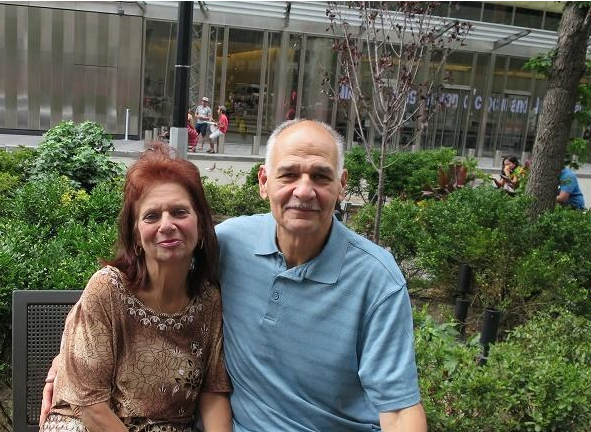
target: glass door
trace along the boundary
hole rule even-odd
[[[500,108],[498,111],[496,129],[494,133],[494,150],[500,150],[503,155],[510,154],[516,154],[519,158],[524,149],[528,125],[528,111],[530,103],[530,94],[523,92],[516,92],[506,91],[502,100]]]
[[[467,133],[466,122],[470,113],[470,109],[472,89],[468,87],[458,86],[454,87],[445,88],[437,99],[437,102],[431,104],[433,113],[428,122],[427,135],[425,142],[425,148],[434,149],[441,147],[449,147],[461,150]]]
[[[264,32],[244,29],[230,28],[227,52],[227,64],[225,89],[227,109],[229,120],[229,127],[225,139],[226,143],[253,145],[253,139],[257,132],[258,107],[260,102],[259,98],[261,91],[260,86]]]

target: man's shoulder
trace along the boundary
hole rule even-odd
[[[359,259],[364,261],[364,268],[369,272],[373,272],[375,276],[380,273],[393,278],[400,283],[404,283],[404,279],[393,256],[390,252],[366,238],[360,235],[348,228],[344,227],[346,229],[348,240],[350,246],[349,250],[351,255],[357,255]],[[355,258],[353,261],[357,261]]]
[[[221,237],[227,237],[237,235],[242,237],[251,233],[253,229],[259,229],[268,221],[268,214],[254,214],[256,215],[234,217],[226,220],[215,227],[218,238]]]

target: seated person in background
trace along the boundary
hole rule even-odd
[[[219,137],[223,135],[227,132],[229,123],[226,113],[226,108],[223,106],[219,106],[217,110],[218,120],[216,124],[211,127],[212,132],[209,137],[210,149],[206,152],[211,153],[217,153],[219,150],[218,143]]]
[[[570,207],[575,209],[584,210],[585,206],[584,198],[578,182],[578,180],[574,172],[565,166],[560,175],[560,179],[558,191],[558,195],[556,196],[556,200],[559,204]]]
[[[221,297],[217,281],[219,251],[210,210],[205,198],[198,169],[188,161],[171,157],[169,147],[160,143],[149,150],[128,170],[124,190],[124,200],[119,219],[118,251],[116,257],[92,276],[80,298],[67,317],[60,352],[51,409],[48,417],[40,420],[41,431],[191,432],[197,406],[206,431],[231,432],[230,383],[224,366]]]
[[[189,109],[187,120],[188,142],[188,150],[195,153],[198,138],[198,134],[199,135],[194,126],[194,120],[193,113]]]
[[[523,179],[525,172],[518,159],[515,155],[507,155],[503,160],[503,167],[499,179],[493,179],[496,186],[505,190],[509,193],[513,194],[519,186],[521,180]]]

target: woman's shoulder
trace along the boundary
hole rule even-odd
[[[112,266],[105,266],[94,273],[89,280],[84,291],[84,296],[95,296],[101,299],[110,298],[114,291],[120,292],[124,290],[125,283],[124,282],[124,277],[120,270]]]
[[[197,301],[205,306],[206,308],[213,309],[221,308],[221,294],[219,286],[215,283],[209,282],[204,282],[202,290]]]

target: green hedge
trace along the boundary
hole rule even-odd
[[[513,330],[506,341],[492,345],[487,365],[478,367],[475,361],[479,348],[474,338],[465,345],[457,343],[457,332],[452,324],[437,324],[423,311],[415,314],[416,350],[421,391],[430,432],[493,432],[544,431],[587,432],[591,426],[591,321],[562,310],[536,316],[526,324]]]
[[[455,159],[456,151],[450,148],[441,148],[441,149],[416,152],[394,152],[387,155],[385,163],[384,193],[386,197],[403,197],[409,199],[418,199],[422,196],[422,192],[426,186],[436,184],[438,177],[438,168],[447,166]],[[373,202],[376,198],[378,182],[378,176],[376,171],[368,161],[367,153],[363,147],[355,146],[345,156],[345,166],[348,171],[348,180],[347,190],[351,193],[363,196],[366,202]],[[373,150],[372,156],[377,165],[379,151]]]
[[[527,214],[529,199],[525,195],[511,197],[502,191],[487,185],[475,188],[465,188],[452,193],[443,201],[428,200],[417,203],[395,199],[384,205],[380,233],[383,245],[390,248],[405,270],[409,261],[421,279],[413,279],[414,274],[406,273],[411,290],[421,286],[437,287],[444,297],[452,299],[458,283],[459,263],[469,264],[473,271],[476,290],[474,294],[482,305],[504,308],[506,320],[521,321],[524,315],[559,304],[578,314],[591,317],[591,214],[558,207],[544,214],[535,221],[529,221]],[[358,212],[351,225],[361,233],[372,235],[374,207],[369,205]]]
[[[116,220],[121,201],[121,183],[116,181],[99,184],[89,193],[82,189],[75,189],[67,178],[53,175],[25,183],[15,190],[13,195],[5,198],[0,213],[0,363],[9,363],[10,351],[11,299],[13,290],[34,289],[82,289],[91,275],[99,268],[98,258],[111,256],[116,233]],[[0,378],[9,379],[10,368],[0,368]]]

